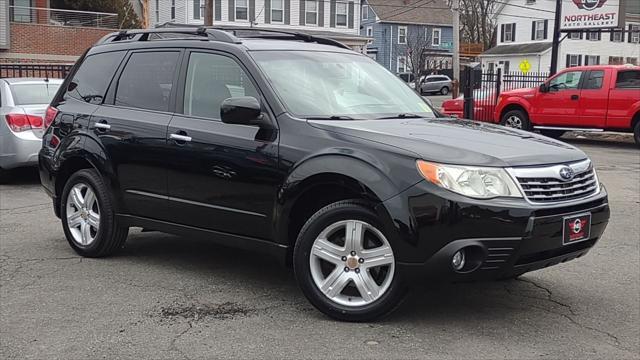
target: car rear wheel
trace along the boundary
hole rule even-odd
[[[510,110],[503,115],[500,124],[504,126],[524,130],[530,130],[530,123],[527,115],[524,111],[520,110]]]
[[[449,88],[447,87],[443,87],[440,91],[441,94],[443,95],[447,95],[449,92]]]
[[[634,128],[634,139],[637,146],[640,147],[640,120],[638,120],[635,125]]]
[[[385,234],[375,213],[357,201],[349,200],[334,203],[323,208],[313,215],[303,227],[298,237],[294,251],[294,270],[298,283],[307,299],[319,310],[329,316],[340,320],[351,321],[368,321],[387,314],[395,309],[404,297],[406,290],[401,284],[397,273],[393,249]]]
[[[61,216],[65,235],[72,248],[80,255],[87,257],[103,257],[111,254],[123,246],[128,234],[128,228],[119,224],[115,216],[113,202],[107,188],[98,173],[93,170],[85,169],[74,173],[67,182],[62,193]]]
[[[10,180],[10,175],[9,171],[4,169],[0,168],[0,184],[7,184]]]

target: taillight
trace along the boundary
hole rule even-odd
[[[43,121],[42,117],[31,115],[20,114],[14,113],[10,113],[5,116],[6,121],[10,129],[15,132],[19,132],[26,131],[32,129],[43,128]]]
[[[44,123],[44,127],[47,128],[52,124],[56,117],[58,112],[58,109],[54,107],[50,106],[48,106],[45,113]]]

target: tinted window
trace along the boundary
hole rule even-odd
[[[11,85],[11,89],[12,95],[15,105],[49,104],[61,84],[40,83],[42,84],[17,84]]]
[[[86,57],[75,74],[67,89],[65,97],[69,96],[77,99],[96,104],[101,104],[108,86],[118,66],[124,55],[123,51],[115,52],[97,54]]]
[[[179,54],[178,52],[145,52],[141,53],[134,53],[129,59],[119,79],[115,96],[115,105],[125,106],[151,110],[168,111],[171,92]]]
[[[257,92],[248,77],[239,65],[231,58],[219,55],[200,53],[192,53],[190,56],[185,87],[184,104],[184,114],[189,115],[219,119],[221,104],[226,98],[247,96],[258,97]]]
[[[616,84],[616,88],[640,88],[640,71],[636,70],[631,70],[629,71],[622,71],[618,72],[617,77]]]
[[[604,71],[591,71],[584,85],[584,89],[600,89],[602,86]]]

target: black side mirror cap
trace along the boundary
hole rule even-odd
[[[229,124],[246,125],[264,127],[269,124],[264,119],[260,101],[253,97],[246,96],[244,97],[234,97],[226,99],[221,103],[220,114],[222,122]]]
[[[545,93],[549,91],[549,90],[548,86],[544,83],[543,83],[539,86],[539,90],[541,93]]]

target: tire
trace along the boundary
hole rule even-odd
[[[562,130],[541,130],[540,133],[545,136],[556,139],[562,138],[560,137],[566,133],[566,131]]]
[[[440,90],[440,94],[443,95],[447,95],[449,92],[449,88],[445,86],[446,87],[444,87]]]
[[[503,115],[499,123],[504,126],[529,131],[531,127],[528,116],[524,111],[520,110],[510,110]]]
[[[346,200],[331,204],[319,210],[307,221],[300,232],[294,249],[293,260],[295,276],[302,291],[306,297],[318,310],[335,319],[355,322],[372,320],[388,314],[398,307],[406,295],[406,287],[401,283],[391,245],[382,232],[380,222],[375,213],[360,202],[353,200]],[[350,237],[356,240],[347,242],[344,235],[353,229],[360,229],[361,236]],[[331,278],[333,287],[328,286],[323,290],[321,285]],[[370,289],[364,293],[358,289]],[[350,253],[349,248],[357,250]]]
[[[112,254],[123,246],[128,234],[128,228],[119,224],[116,218],[112,198],[103,180],[95,170],[83,169],[71,175],[64,187],[61,200],[61,216],[64,233],[71,247],[80,255],[86,257],[104,257]],[[70,195],[73,191],[74,195]]]
[[[10,172],[11,171],[0,168],[0,184],[8,184],[10,181],[11,179]]]
[[[638,120],[635,125],[634,128],[634,139],[637,146],[640,147],[640,120]]]

